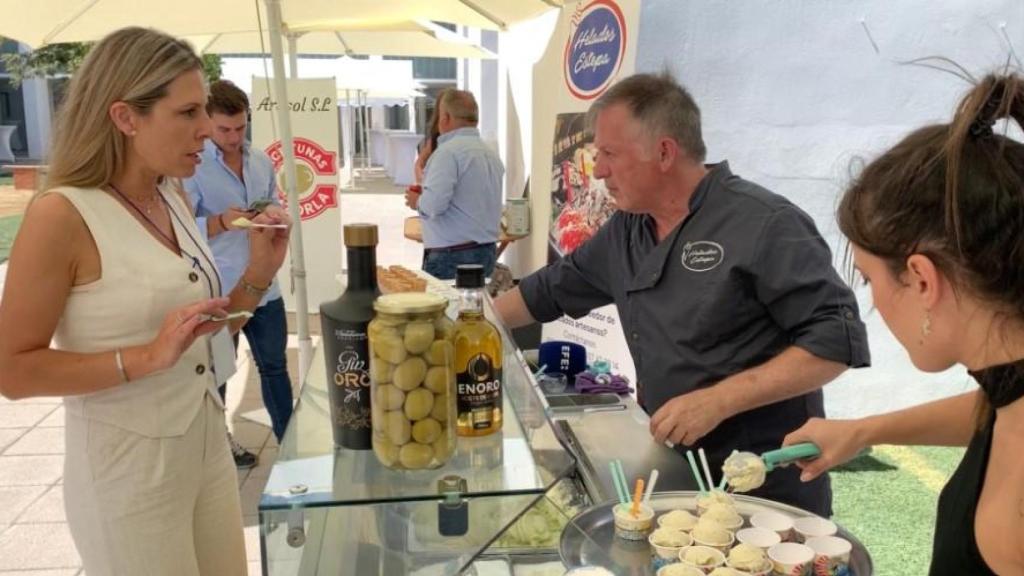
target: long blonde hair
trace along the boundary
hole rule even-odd
[[[47,184],[48,189],[60,186],[97,187],[108,182],[118,174],[124,162],[128,138],[116,128],[107,111],[114,102],[123,101],[142,114],[148,113],[156,102],[167,95],[167,86],[181,74],[201,67],[201,61],[187,43],[152,29],[129,27],[111,33],[93,47],[71,81],[55,125]]]

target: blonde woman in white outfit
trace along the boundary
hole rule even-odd
[[[242,280],[223,299],[212,257],[175,182],[193,174],[210,127],[200,62],[189,45],[152,30],[134,28],[116,31],[94,47],[72,80],[55,132],[48,189],[30,204],[12,251],[0,312],[0,394],[13,399],[40,396],[65,396],[66,415],[65,502],[69,526],[89,576],[199,575],[232,576],[245,574],[247,568],[235,468],[229,450],[215,372],[226,373],[234,362],[220,360],[221,343],[245,321],[216,320],[229,312],[254,309],[282,262],[287,248],[288,230],[261,229],[250,234],[252,258]],[[289,223],[283,212],[271,211],[257,221]]]

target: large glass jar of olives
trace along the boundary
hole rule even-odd
[[[454,451],[456,442],[454,350],[453,341],[454,323],[444,315],[448,300],[436,294],[419,292],[385,294],[374,302],[375,317],[368,327],[370,366],[373,449],[380,462],[391,468],[413,470],[439,467],[446,463]]]

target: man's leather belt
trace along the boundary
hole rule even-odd
[[[434,252],[445,253],[461,251],[482,247],[494,246],[493,242],[484,244],[475,242],[469,242],[451,246],[434,248],[426,248],[424,253],[436,253]]]

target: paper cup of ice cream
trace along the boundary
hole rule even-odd
[[[706,524],[698,523],[691,533],[694,543],[700,545],[714,548],[726,553],[735,541],[733,532],[714,524]]]
[[[744,525],[744,518],[730,505],[722,503],[711,503],[705,510],[700,518],[712,520],[728,530],[734,531]]]
[[[809,538],[815,537],[832,536],[836,534],[838,529],[836,524],[829,520],[815,516],[808,516],[794,519],[793,524],[796,542],[804,542]]]
[[[679,530],[688,531],[692,530],[697,523],[698,517],[694,515],[688,510],[676,509],[663,514],[657,518],[657,524],[659,527],[679,529]]]
[[[809,575],[814,556],[814,551],[806,545],[797,543],[783,542],[772,547],[766,552],[773,565],[773,574],[780,576],[805,576]]]
[[[654,530],[647,539],[654,550],[656,561],[660,560],[663,562],[655,562],[659,565],[678,561],[679,557],[679,551],[684,547],[692,545],[693,541],[689,534],[681,530],[663,527]]]
[[[768,558],[765,550],[750,544],[740,543],[731,549],[728,554],[726,565],[731,568],[740,572],[745,576],[753,575],[760,576],[766,576],[770,574],[773,567],[772,563]]]
[[[794,520],[789,516],[780,512],[770,511],[763,511],[753,514],[750,518],[750,525],[754,527],[767,529],[776,532],[783,542],[791,539],[794,526]]]
[[[628,540],[645,540],[653,525],[654,512],[651,507],[643,504],[639,505],[637,514],[634,516],[631,511],[632,504],[619,504],[614,507],[613,512],[615,532],[618,537]]]
[[[748,544],[766,551],[770,547],[781,542],[781,538],[777,532],[764,528],[754,527],[744,528],[736,532],[735,536],[738,543]]]
[[[730,494],[724,491],[715,489],[697,496],[696,501],[696,506],[698,515],[702,515],[711,504],[725,504],[735,509],[735,501]]]
[[[693,545],[681,549],[679,553],[679,558],[682,564],[700,569],[706,574],[711,572],[715,568],[725,565],[726,558],[723,552],[716,548],[700,545]]]
[[[850,561],[850,557],[852,550],[852,544],[847,540],[833,536],[824,536],[820,537],[811,537],[806,540],[805,545],[812,549],[815,555],[812,572],[813,576],[830,576],[847,573]]]
[[[705,572],[698,568],[680,563],[665,565],[657,571],[656,576],[705,576]]]

